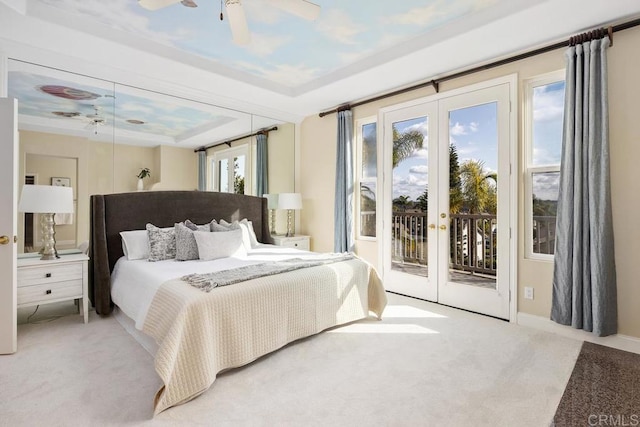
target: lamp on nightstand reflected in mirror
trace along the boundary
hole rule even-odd
[[[73,191],[72,187],[37,185],[25,185],[23,188],[18,208],[19,212],[36,213],[41,214],[41,229],[43,245],[41,260],[52,260],[59,258],[55,246],[55,214],[71,214],[74,212]]]
[[[280,193],[278,197],[278,209],[287,209],[287,232],[286,237],[291,237],[295,235],[295,227],[293,215],[294,215],[294,210],[302,209],[302,201],[300,193]]]
[[[278,194],[263,194],[263,197],[267,199],[268,208],[269,210],[270,232],[272,235],[276,235],[276,217],[275,212],[278,207]]]

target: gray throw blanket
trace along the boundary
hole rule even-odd
[[[240,282],[258,278],[321,265],[350,260],[356,257],[351,254],[330,254],[306,259],[296,258],[280,261],[259,263],[211,273],[199,274],[192,274],[181,277],[180,279],[203,291],[208,292],[217,287],[230,285]]]

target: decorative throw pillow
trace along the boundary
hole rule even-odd
[[[149,261],[153,262],[170,259],[174,259],[176,256],[176,247],[175,228],[173,227],[166,229],[159,228],[152,224],[148,223],[146,225],[149,241]]]
[[[239,221],[234,221],[231,224],[224,220],[224,219],[220,221],[220,225],[229,229],[241,229],[243,232],[243,240],[247,251],[258,245],[257,239],[255,233],[253,229],[252,223],[245,218]]]
[[[198,231],[209,232],[211,226],[207,225],[196,225],[187,219],[184,223],[176,223],[175,226],[176,250],[176,260],[180,261],[195,260],[199,259],[198,247],[194,236],[193,235],[194,231]]]
[[[131,231],[126,231],[120,232],[124,256],[130,260],[147,259],[149,256],[149,243],[148,232],[145,230],[135,230]]]
[[[237,229],[223,232],[212,232],[194,231],[193,234],[197,243],[200,260],[213,260],[228,257],[239,257],[246,256],[247,252],[244,246],[242,235],[242,230]]]

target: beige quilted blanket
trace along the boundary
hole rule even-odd
[[[154,338],[159,346],[155,359],[155,368],[164,384],[155,397],[155,414],[192,399],[207,390],[215,380],[217,373],[223,370],[244,365],[291,342],[317,333],[331,327],[368,317],[370,310],[380,318],[386,304],[386,296],[380,279],[374,268],[360,259],[302,269],[286,273],[255,279],[216,289],[207,294],[177,279],[164,283],[155,296],[145,320],[143,331]]]

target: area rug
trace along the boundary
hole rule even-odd
[[[564,426],[640,426],[640,355],[587,342],[584,342],[568,383],[557,409],[552,425],[559,427]]]

